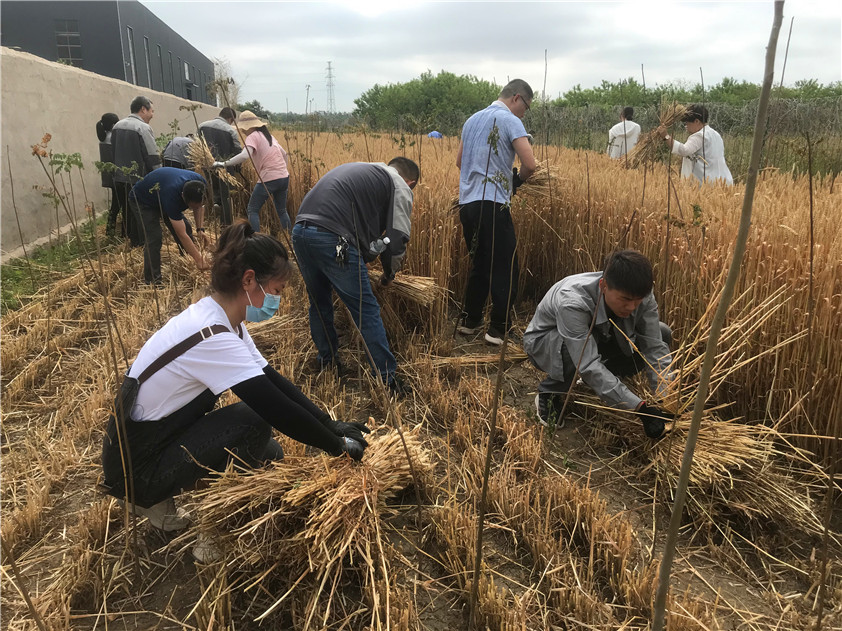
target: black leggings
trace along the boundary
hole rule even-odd
[[[218,397],[207,390],[195,399],[167,417],[157,421],[126,421],[126,440],[131,455],[136,504],[147,508],[186,489],[193,488],[198,481],[208,475],[208,470],[223,471],[231,459],[250,466],[257,466],[267,459],[278,459],[283,457],[280,447],[271,437],[272,427],[242,402],[211,411]],[[122,461],[118,441],[116,420],[112,415],[103,442],[102,461],[106,484],[114,496],[122,498],[126,495]]]

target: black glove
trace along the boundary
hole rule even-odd
[[[658,407],[647,405],[644,401],[636,412],[643,423],[645,432],[648,437],[654,439],[658,439],[664,434],[665,424],[674,421],[674,415]]]
[[[363,457],[365,448],[362,444],[351,438],[345,437],[344,439],[344,444],[340,453],[347,453],[350,457],[356,461],[360,461]]]
[[[363,435],[370,433],[371,430],[363,423],[357,422],[349,422],[335,421],[331,420],[328,426],[336,435],[350,438],[359,443],[364,447],[368,447],[368,444]]]
[[[524,184],[524,181],[520,178],[519,173],[517,167],[513,167],[512,188],[512,195],[516,194],[517,189]]]

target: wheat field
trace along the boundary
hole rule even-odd
[[[164,289],[144,288],[140,251],[110,251],[43,290],[2,320],[3,626],[8,629],[156,628],[161,629],[466,629],[484,454],[493,453],[476,623],[477,629],[648,629],[657,565],[657,535],[669,506],[682,440],[650,446],[633,437],[629,416],[615,416],[582,395],[580,430],[594,455],[578,470],[568,462],[564,435],[542,431],[524,403],[541,377],[511,346],[494,434],[490,433],[497,365],[495,351],[454,338],[453,328],[469,265],[453,199],[458,189],[457,139],[368,133],[274,133],[291,156],[290,216],[321,174],[347,161],[385,161],[404,154],[421,165],[405,273],[441,288],[421,303],[412,299],[412,285],[403,293],[378,290],[389,338],[414,394],[391,403],[367,377],[364,356],[341,309],[338,316],[350,378],[319,375],[309,365],[315,352],[309,336],[304,285],[295,281],[283,296],[279,316],[249,329],[268,361],[337,418],[366,420],[375,428],[372,448],[361,465],[312,453],[290,440],[282,440],[288,461],[254,472],[232,468],[203,491],[178,498],[197,516],[195,527],[173,539],[131,522],[114,502],[97,491],[101,437],[120,375],[151,333],[201,294],[207,281],[168,243],[163,251]],[[681,546],[680,565],[669,603],[668,629],[808,629],[814,622],[829,437],[840,436],[842,389],[842,231],[833,179],[813,181],[800,177],[765,172],[758,184],[750,242],[720,352]],[[521,189],[512,204],[521,268],[515,331],[522,332],[543,292],[565,275],[599,269],[602,259],[617,246],[639,249],[653,260],[662,317],[673,329],[686,376],[674,394],[678,408],[690,401],[707,326],[727,269],[742,202],[742,186],[697,188],[661,166],[635,170],[591,152],[536,146],[536,155],[552,174],[545,186]],[[832,533],[825,628],[842,627],[842,587],[838,534]],[[225,552],[223,563],[194,567],[188,551],[197,533],[211,529]],[[277,231],[275,212],[266,206],[260,224]],[[620,504],[607,478],[627,482]],[[237,196],[238,214],[244,214],[246,192]],[[244,192],[255,183],[247,167]]]

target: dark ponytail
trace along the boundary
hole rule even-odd
[[[105,113],[96,124],[96,130],[99,141],[104,142],[107,136],[107,133],[111,131],[114,125],[119,121],[119,117],[113,113]]]
[[[266,137],[266,138],[270,146],[274,143],[274,139],[270,132],[269,131],[266,125],[265,125],[257,129]]]
[[[228,295],[236,294],[240,290],[243,274],[250,269],[254,270],[257,282],[263,282],[276,277],[288,278],[292,269],[286,249],[278,240],[266,234],[255,232],[246,220],[241,219],[225,229],[220,236],[213,258],[211,278],[211,288],[215,291]]]

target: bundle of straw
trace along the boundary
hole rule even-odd
[[[539,162],[535,171],[524,184],[518,188],[518,193],[522,193],[529,196],[538,197],[549,197],[551,188],[555,182],[561,180],[560,173],[561,167],[555,164],[551,165],[547,162]]]
[[[200,136],[192,141],[188,147],[188,156],[192,164],[195,171],[208,178],[211,172],[215,173],[218,177],[230,185],[239,188],[243,188],[238,180],[225,169],[214,169],[213,166],[215,160],[205,139]]]
[[[463,355],[448,357],[440,357],[434,356],[429,358],[431,365],[435,368],[469,366],[475,366],[495,364],[499,361],[500,355],[499,351],[491,354],[477,354]],[[506,351],[506,360],[510,362],[518,362],[527,359],[527,355],[520,346],[510,343]],[[427,361],[426,357],[421,361]]]
[[[393,279],[387,291],[392,291],[401,297],[428,308],[447,295],[447,290],[437,284],[432,277],[424,277],[405,274],[400,274]],[[369,270],[370,278],[374,287],[381,287],[379,282],[383,274],[381,270]]]
[[[823,532],[822,520],[815,511],[811,497],[812,483],[802,475],[795,475],[791,466],[793,459],[806,460],[803,452],[800,457],[777,446],[785,444],[781,435],[774,429],[760,425],[747,425],[735,419],[722,420],[715,410],[708,410],[703,417],[696,444],[688,489],[687,510],[694,519],[722,524],[732,515],[741,515],[745,520],[762,526],[775,523],[787,528],[795,527],[807,534],[818,536]],[[652,470],[672,490],[677,480],[689,430],[692,411],[687,411],[677,416],[673,429],[666,437],[653,444],[644,434],[642,423],[633,413],[606,408],[593,395],[586,395],[578,401],[587,406],[599,409],[624,443],[636,453],[644,453],[649,461],[642,471]]]
[[[558,181],[563,179],[560,177],[561,167],[555,164],[551,164],[547,161],[537,163],[535,172],[518,188],[518,192],[533,197],[549,197],[551,188]],[[460,196],[456,195],[450,199],[450,207],[454,209],[460,207],[459,197]],[[505,184],[504,189],[509,185]]]
[[[229,567],[237,567],[246,582],[271,599],[262,603],[266,608],[258,620],[270,614],[287,598],[296,599],[309,621],[317,610],[321,620],[340,619],[348,614],[343,608],[341,596],[334,594],[346,571],[359,571],[356,581],[372,590],[376,588],[373,573],[382,553],[379,520],[387,510],[386,501],[413,484],[413,472],[423,480],[428,477],[431,466],[430,456],[422,446],[417,431],[404,433],[412,469],[397,431],[388,431],[370,440],[361,464],[344,457],[288,457],[269,469],[244,472],[231,468],[197,496],[198,530],[214,537],[226,554]],[[350,611],[357,613],[363,612],[357,599]],[[319,586],[331,586],[323,591]]]
[[[696,517],[711,521],[719,528],[717,517],[738,514],[758,524],[778,523],[785,527],[797,526],[805,533],[819,535],[824,530],[810,498],[817,472],[808,452],[792,449],[785,436],[772,427],[745,424],[721,416],[723,407],[710,404],[712,395],[741,367],[803,337],[799,335],[780,341],[777,347],[759,353],[753,347],[753,336],[764,327],[789,300],[784,286],[760,303],[751,302],[752,289],[734,299],[729,314],[730,320],[721,331],[720,348],[711,373],[707,408],[704,412],[695,450],[688,491],[688,510]],[[667,437],[653,445],[644,435],[642,424],[633,413],[604,407],[594,395],[586,395],[582,403],[601,410],[626,444],[650,456],[648,467],[672,483],[677,479],[686,442],[703,358],[698,352],[710,333],[710,321],[717,305],[714,300],[704,316],[688,333],[683,343],[673,354],[670,369],[674,377],[663,395],[661,406],[676,415],[674,427]],[[629,385],[645,400],[653,400],[653,395],[641,379]]]
[[[662,155],[665,147],[663,133],[656,128],[642,135],[639,141],[628,155],[628,166],[635,167],[654,162]],[[659,127],[669,129],[681,121],[687,110],[685,106],[674,101],[670,103],[662,103],[659,115]]]

